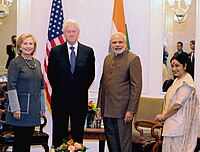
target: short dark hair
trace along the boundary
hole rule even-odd
[[[191,44],[195,45],[195,40],[191,40],[190,43],[193,43]]]
[[[178,40],[177,44],[181,44],[181,46],[183,46],[183,42],[179,41]]]
[[[16,37],[16,35],[12,35],[11,38],[12,39]]]

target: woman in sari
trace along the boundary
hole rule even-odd
[[[155,120],[160,121],[164,121],[162,136],[164,137],[162,147],[162,152],[193,152],[195,148],[197,140],[198,130],[198,118],[199,102],[194,82],[190,74],[186,70],[188,60],[185,56],[181,54],[177,54],[172,57],[170,61],[171,67],[172,72],[176,78],[171,86],[166,93],[164,100],[164,108],[162,114],[158,114],[155,118]]]

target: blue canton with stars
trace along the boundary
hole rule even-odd
[[[63,21],[64,19],[63,14],[62,1],[60,0],[53,0],[51,12],[49,25],[48,34],[48,40],[50,41],[54,39],[63,34],[62,27]]]

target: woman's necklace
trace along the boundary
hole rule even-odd
[[[36,68],[36,63],[34,58],[32,58],[33,64],[35,65],[30,65],[27,60],[28,59],[25,59],[22,55],[22,57],[29,68],[34,69]]]

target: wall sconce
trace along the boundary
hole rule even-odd
[[[14,0],[0,0],[0,19],[4,19],[5,17],[9,15],[9,8],[11,5],[13,1]],[[1,25],[4,23],[0,22],[0,26]]]
[[[187,11],[189,8],[191,4],[192,0],[168,0],[168,2],[172,11],[174,12],[174,19],[177,23],[181,24],[181,23],[185,22],[185,21],[187,18]],[[184,8],[183,5],[182,7],[183,3],[185,3],[185,4]]]

